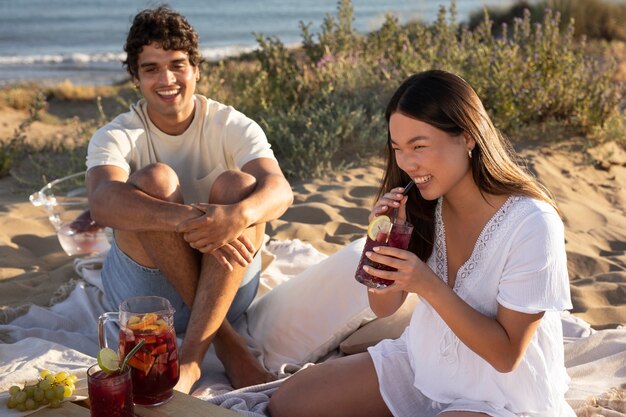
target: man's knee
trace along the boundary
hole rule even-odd
[[[224,172],[217,178],[212,187],[209,200],[210,203],[219,204],[233,204],[242,200],[249,196],[254,190],[257,184],[256,178],[249,174],[239,171],[228,170]]]
[[[183,200],[178,177],[174,170],[166,164],[162,163],[153,163],[133,173],[129,178],[128,182],[132,184],[150,196],[166,201],[175,202],[182,202]]]

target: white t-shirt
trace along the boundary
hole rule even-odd
[[[87,169],[103,165],[114,165],[126,170],[129,174],[152,163],[160,162],[169,165],[178,175],[185,203],[207,202],[213,182],[224,170],[240,170],[247,163],[258,158],[276,159],[264,133],[258,124],[233,108],[199,95],[195,95],[195,114],[192,123],[184,133],[176,136],[168,135],[157,128],[147,116],[146,103],[143,99],[131,107],[130,111],[120,115],[95,133],[89,143],[87,159]]]
[[[410,379],[418,390],[431,400],[441,404],[486,404],[489,410],[502,410],[502,415],[547,416],[574,415],[563,399],[569,380],[564,364],[563,339],[559,312],[571,308],[563,223],[555,211],[549,204],[524,197],[514,196],[509,198],[484,227],[467,262],[458,270],[454,290],[465,302],[484,315],[495,318],[499,304],[509,309],[526,313],[546,312],[521,362],[516,369],[508,373],[499,372],[460,341],[434,309],[424,299],[417,304],[406,332],[399,341],[383,341],[384,347],[370,351],[376,366],[383,395],[388,397],[398,415],[402,415],[402,398],[393,398],[394,385],[399,381],[398,372],[411,372]],[[445,227],[442,221],[440,199],[435,214],[436,226],[433,252],[427,264],[443,281],[448,282],[445,237]],[[384,358],[378,351],[387,355],[397,350],[406,352],[411,369],[404,371],[383,365]]]

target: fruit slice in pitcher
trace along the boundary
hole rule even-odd
[[[168,327],[166,322],[161,318],[157,315],[153,313],[148,313],[142,316],[138,315],[132,315],[129,319],[126,326],[129,330],[136,331],[145,331],[149,333],[159,333],[167,330]]]
[[[127,327],[132,330],[142,330],[147,328],[155,323],[159,318],[156,314],[152,313],[148,313],[142,316],[136,315],[132,315],[129,319],[127,323]]]
[[[132,367],[141,371],[145,376],[149,373],[156,359],[151,355],[147,353],[140,349],[127,363]]]

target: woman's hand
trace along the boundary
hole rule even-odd
[[[394,208],[398,210],[397,219],[404,221],[406,220],[406,210],[405,205],[408,197],[403,195],[404,187],[397,187],[382,196],[375,204],[369,216],[369,223],[376,217],[383,214],[391,217]]]
[[[386,246],[378,246],[371,251],[366,253],[366,256],[374,262],[382,264],[396,269],[396,271],[385,271],[368,266],[364,266],[364,270],[373,276],[380,278],[394,281],[395,283],[384,289],[373,289],[372,292],[381,294],[389,292],[402,291],[423,294],[433,285],[440,281],[428,266],[413,253],[407,250],[400,249]]]

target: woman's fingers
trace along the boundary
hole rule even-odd
[[[366,256],[374,262],[390,267],[397,269],[401,266],[403,260],[390,256],[383,255],[370,251],[366,252]]]
[[[387,193],[382,196],[380,200],[377,201],[373,209],[372,213],[374,217],[377,216],[388,213],[390,208],[394,209],[398,209],[401,205],[401,201],[404,197],[402,193],[403,189],[404,188],[400,187],[394,189]]]
[[[398,220],[405,222],[407,217],[406,214],[406,204],[408,200],[408,196],[404,196],[400,203],[398,210],[397,217]]]
[[[393,271],[391,271],[381,270],[370,266],[364,265],[366,266],[363,266],[364,271],[373,276],[384,279],[390,280],[394,280],[394,274],[397,272]]]
[[[415,256],[412,252],[402,249],[389,246],[377,246],[373,248],[374,252],[378,254],[396,258],[403,260],[407,260],[414,256]]]

